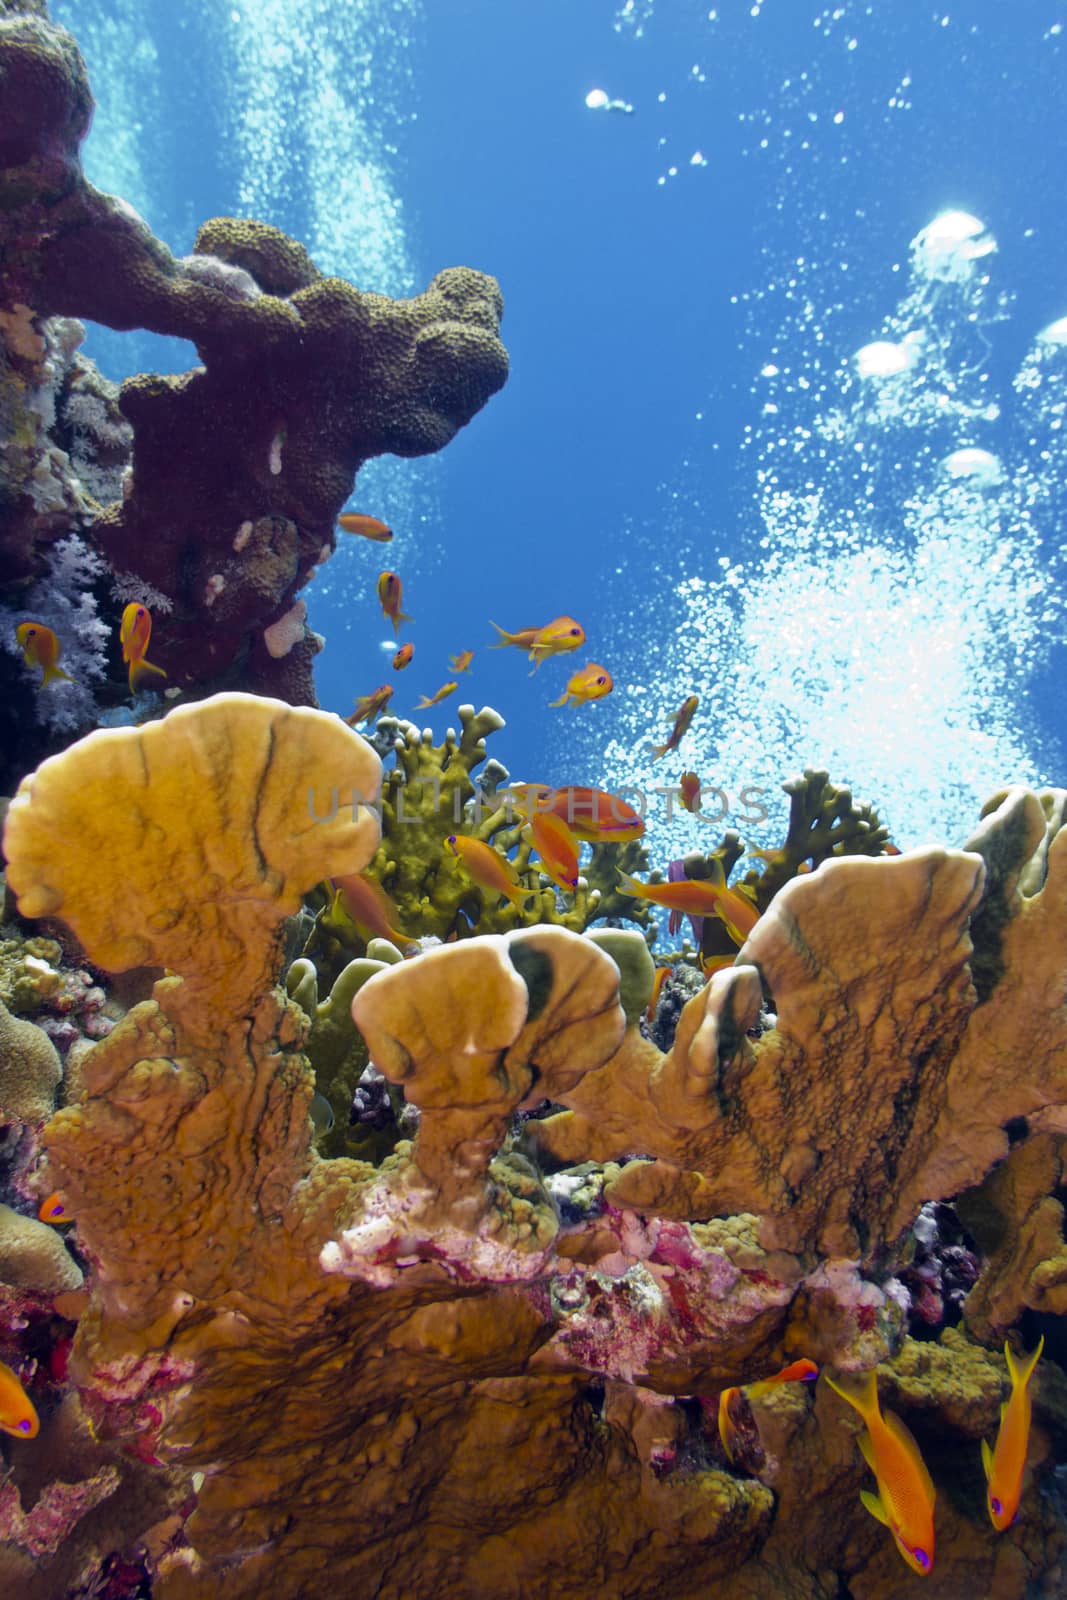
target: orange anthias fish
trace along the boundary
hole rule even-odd
[[[490,623],[502,637],[492,648],[500,648],[511,645],[527,650],[536,670],[543,660],[553,655],[572,651],[581,647],[586,637],[583,627],[569,616],[560,616],[539,628],[526,628],[510,634],[494,622]]]
[[[574,892],[578,883],[578,841],[569,827],[554,811],[534,811],[528,822],[534,847],[540,856],[544,872],[561,889]]]
[[[392,622],[394,633],[397,633],[401,622],[414,620],[401,610],[403,588],[401,579],[395,572],[383,571],[378,578],[377,591],[384,616]]]
[[[725,884],[719,867],[719,879],[687,879],[661,884],[643,884],[620,870],[618,876],[626,894],[692,916],[717,915],[724,924],[735,943],[742,945],[754,928],[759,917],[758,907],[739,889],[733,889]]]
[[[681,801],[684,808],[691,813],[699,813],[701,794],[701,780],[694,771],[686,771],[681,774],[679,781],[679,788]]]
[[[414,643],[408,642],[399,648],[395,653],[392,659],[392,666],[394,670],[401,670],[409,664],[414,654]]]
[[[724,1389],[720,1395],[718,1409],[718,1429],[721,1442],[728,1459],[734,1462],[734,1446],[738,1430],[731,1415],[731,1408],[737,1396],[743,1392],[748,1399],[756,1398],[785,1383],[793,1381],[810,1381],[818,1377],[818,1366],[806,1357],[788,1365],[772,1376],[743,1386]]]
[[[544,785],[513,785],[497,792],[498,799],[510,799],[515,808],[528,817],[534,810],[551,811],[562,818],[577,838],[591,843],[606,842],[624,842],[641,837],[646,832],[643,817],[619,797],[603,790],[571,785],[554,788]]]
[[[468,649],[454,655],[450,655],[449,660],[450,664],[454,671],[461,672],[469,670],[474,654],[474,650]]]
[[[677,748],[688,729],[699,704],[699,697],[694,693],[684,701],[676,716],[670,736],[664,744],[653,747],[653,759],[659,759],[668,752]]]
[[[61,652],[61,645],[53,630],[40,622],[26,621],[16,627],[16,638],[28,666],[41,668],[43,674],[41,682],[42,687],[53,681],[59,680],[72,681],[69,674],[57,666],[57,662]]]
[[[59,1191],[53,1191],[42,1203],[37,1214],[40,1220],[55,1225],[59,1225],[71,1222],[73,1218],[62,1199]]]
[[[361,536],[377,542],[389,542],[393,536],[392,529],[381,520],[369,515],[356,513],[342,513],[337,518],[338,526],[345,532]]]
[[[859,1437],[860,1450],[877,1479],[878,1494],[861,1491],[861,1502],[871,1514],[888,1527],[905,1562],[916,1573],[927,1576],[934,1564],[934,1487],[913,1436],[902,1421],[891,1412],[880,1412],[876,1375],[872,1370],[852,1377],[826,1378],[831,1388],[859,1412],[868,1430]]]
[[[601,666],[595,663],[588,663],[585,667],[574,673],[568,681],[564,695],[549,704],[553,707],[568,705],[580,705],[601,699],[610,694],[613,688],[613,680],[610,674]]]
[[[1001,1408],[1001,1418],[996,1444],[991,1451],[986,1440],[982,1440],[982,1458],[987,1480],[987,1509],[994,1528],[999,1532],[1007,1528],[1016,1517],[1021,1496],[1023,1474],[1026,1463],[1031,1422],[1031,1404],[1028,1384],[1043,1349],[1043,1334],[1033,1354],[1017,1363],[1009,1344],[1005,1343],[1004,1352],[1012,1387],[1010,1398]]]
[[[390,684],[383,684],[369,694],[357,699],[354,710],[349,716],[342,719],[347,725],[353,727],[362,722],[373,721],[384,711],[394,691]]]
[[[18,1438],[33,1438],[39,1433],[39,1420],[35,1409],[16,1373],[6,1363],[0,1362],[0,1429]]]
[[[655,1019],[664,983],[673,970],[673,966],[664,964],[655,967],[651,996],[645,1014],[646,1019],[650,1025]]]
[[[398,916],[397,908],[386,892],[377,881],[360,872],[332,880],[341,903],[353,921],[373,936],[386,939],[402,950],[413,948],[416,942],[395,927]]]
[[[445,841],[446,848],[463,866],[471,878],[483,888],[496,895],[505,895],[518,909],[522,909],[524,901],[533,891],[523,889],[514,865],[486,842],[464,835],[451,834]]]
[[[146,679],[153,675],[164,678],[168,673],[147,661],[146,656],[152,628],[152,619],[148,608],[136,602],[130,602],[124,609],[120,627],[123,661],[129,664],[129,684],[131,692],[135,692],[144,685]]]
[[[424,709],[437,704],[457,690],[458,682],[453,680],[444,684],[431,696],[421,696],[416,705],[416,709]]]

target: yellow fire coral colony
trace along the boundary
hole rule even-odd
[[[936,1480],[938,1592],[1017,1595],[1063,1560],[1063,1532],[1049,1500],[1024,1490],[1020,1524],[999,1541],[985,1518],[978,1441],[994,1434],[1005,1364],[960,1327],[929,1343],[907,1339],[894,1279],[922,1203],[960,1194],[973,1214],[1012,1215],[1029,1260],[1011,1286],[995,1252],[974,1293],[982,1337],[998,1342],[1022,1306],[1044,1304],[1039,1248],[1062,1245],[1031,1217],[1060,1171],[1067,1098],[1067,845],[1062,796],[1009,791],[993,802],[970,848],[830,861],[780,891],[739,956],[685,1006],[671,1051],[663,1055],[638,1030],[654,971],[640,932],[581,935],[555,925],[476,937],[366,967],[344,992],[377,1072],[405,1102],[409,1136],[369,1161],[315,1153],[306,1038],[329,1024],[309,961],[276,988],[284,920],[322,878],[361,871],[378,847],[378,820],[367,808],[313,821],[307,791],[338,783],[372,799],[381,780],[377,756],[336,718],[262,699],[223,694],[141,729],[95,733],[28,777],[10,809],[4,844],[22,915],[62,918],[102,967],[166,967],[151,994],[78,1059],[77,1091],[46,1127],[44,1187],[61,1189],[90,1269],[70,1370],[98,1430],[190,1482],[184,1516],[153,1562],[161,1599],[336,1593],[411,1596],[815,1597],[848,1580],[856,1593],[898,1594],[905,1573],[884,1531],[857,1506],[865,1478],[844,1406],[824,1387],[785,1386],[753,1400],[754,1433],[731,1470],[714,1443],[716,1396],[803,1355],[853,1370],[878,1364],[884,1404],[905,1414]],[[1031,1465],[1041,1470],[1066,1386],[1047,1357],[1035,1380]],[[1045,1154],[1018,1179],[1029,1217],[1018,1218],[1003,1179],[1033,1145]],[[59,1417],[44,1413],[40,1436],[46,1447]]]

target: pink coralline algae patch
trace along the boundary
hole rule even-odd
[[[18,1544],[35,1557],[49,1556],[55,1553],[81,1518],[112,1494],[119,1485],[120,1475],[116,1468],[108,1466],[92,1477],[75,1484],[56,1481],[46,1485],[30,1512],[24,1512],[17,1487],[10,1481],[0,1484],[0,1539]]]
[[[561,1324],[549,1348],[586,1369],[628,1381],[647,1373],[651,1364],[718,1338],[735,1326],[744,1326],[765,1309],[788,1304],[794,1289],[763,1271],[751,1272],[737,1266],[723,1246],[702,1243],[687,1223],[643,1217],[634,1212],[611,1207],[574,1233],[610,1231],[618,1247],[604,1251],[592,1266],[576,1262],[567,1273],[555,1276],[549,1286],[549,1297]]]

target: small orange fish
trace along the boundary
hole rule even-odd
[[[62,1200],[59,1191],[55,1191],[44,1200],[39,1209],[38,1214],[39,1220],[56,1225],[68,1223],[73,1220],[65,1204]]]
[[[394,692],[390,684],[383,684],[369,694],[357,699],[354,710],[349,716],[342,719],[347,725],[353,727],[362,722],[374,721],[385,709]]]
[[[39,1433],[39,1420],[35,1409],[16,1373],[6,1363],[0,1362],[0,1429],[18,1438],[33,1438]]]
[[[803,1358],[788,1365],[772,1376],[746,1385],[724,1389],[720,1396],[718,1410],[718,1429],[721,1442],[728,1459],[734,1462],[734,1447],[737,1431],[731,1412],[735,1399],[743,1392],[748,1399],[756,1398],[784,1383],[794,1381],[810,1381],[818,1377],[818,1366],[810,1360]]]
[[[604,842],[624,842],[641,837],[645,831],[644,819],[637,812],[619,797],[607,791],[572,785],[555,788],[544,785],[514,785],[497,792],[497,799],[510,799],[515,808],[528,817],[536,810],[550,810],[563,819],[577,838],[591,843]]]
[[[550,706],[579,705],[602,699],[613,690],[613,680],[610,674],[602,667],[595,663],[588,663],[584,668],[573,674],[568,681],[564,695],[560,699],[550,702]]]
[[[392,666],[394,670],[401,670],[409,664],[414,654],[414,643],[408,642],[399,648],[395,653],[392,659]]]
[[[397,633],[401,622],[414,620],[401,610],[403,588],[401,579],[395,572],[385,571],[379,575],[377,587],[378,597],[384,614],[392,623],[395,633]]]
[[[736,957],[729,955],[716,956],[705,958],[701,952],[698,956],[699,967],[707,978],[713,976],[716,972],[735,965]]]
[[[915,1441],[905,1424],[894,1413],[880,1411],[875,1372],[871,1370],[857,1375],[827,1377],[828,1385],[860,1414],[868,1430],[859,1438],[860,1448],[877,1481],[878,1495],[862,1490],[860,1497],[865,1508],[889,1529],[905,1562],[916,1573],[927,1576],[934,1564],[934,1487]]]
[[[505,895],[520,911],[525,900],[533,891],[523,889],[516,870],[511,861],[485,842],[465,835],[451,834],[445,841],[446,848],[463,866],[471,878],[483,888],[496,895]]]
[[[136,602],[130,602],[124,609],[120,627],[123,661],[129,664],[129,684],[131,692],[135,693],[152,674],[164,679],[168,673],[146,660],[146,654],[152,630],[152,619],[148,608]]]
[[[691,813],[698,813],[700,809],[701,789],[700,779],[694,771],[684,771],[681,776],[679,782],[680,797],[684,808]]]
[[[339,515],[337,519],[338,526],[345,532],[361,536],[377,542],[389,542],[393,536],[393,530],[382,521],[370,515],[346,512]]]
[[[453,680],[444,684],[431,696],[421,696],[416,705],[416,709],[424,709],[436,705],[455,692],[458,687],[458,682]]]
[[[370,934],[387,940],[403,950],[413,948],[416,943],[395,927],[399,913],[392,900],[377,881],[360,872],[332,880],[341,903],[353,921]]]
[[[578,842],[568,826],[557,814],[551,811],[535,811],[528,821],[534,847],[540,855],[543,871],[559,888],[573,892],[578,885]]]
[[[687,879],[661,884],[643,884],[620,870],[618,874],[624,893],[691,916],[717,915],[739,947],[752,931],[759,917],[758,909],[742,890],[727,887],[719,868],[718,879]]]
[[[585,641],[585,632],[581,625],[569,616],[560,616],[539,628],[520,630],[516,633],[509,633],[494,622],[490,623],[502,637],[493,649],[513,645],[528,651],[528,658],[534,662],[533,672],[537,670],[543,660],[552,655],[577,650]]]
[[[673,970],[672,965],[659,965],[655,967],[651,997],[645,1013],[647,1022],[651,1024],[655,1019],[662,990],[666,980]]]
[[[56,665],[61,652],[60,642],[52,629],[39,622],[27,621],[16,626],[16,638],[28,666],[42,668],[41,687],[56,680],[72,681],[69,674]]]
[[[450,665],[454,671],[461,672],[469,670],[474,654],[474,650],[468,649],[449,657]]]
[[[994,1528],[999,1532],[1007,1528],[1016,1518],[1022,1491],[1022,1482],[1028,1449],[1032,1407],[1029,1392],[1029,1381],[1043,1349],[1044,1339],[1042,1335],[1033,1354],[1017,1362],[1009,1344],[1005,1343],[1004,1352],[1012,1387],[1010,1398],[1001,1408],[1001,1421],[996,1442],[992,1451],[984,1438],[981,1445],[982,1460],[987,1480],[987,1509]]]
[[[653,759],[659,759],[669,751],[676,749],[689,728],[699,703],[699,697],[693,693],[684,701],[676,716],[670,736],[664,744],[652,747]]]

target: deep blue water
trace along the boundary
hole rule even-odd
[[[1066,781],[1063,610],[1067,349],[1049,345],[1034,365],[1034,336],[1067,311],[1065,12],[1051,0],[871,0],[860,3],[531,0],[193,0],[188,4],[66,0],[53,11],[80,38],[100,110],[85,152],[91,178],[130,199],[178,254],[189,250],[198,223],[218,211],[255,214],[304,238],[319,265],[377,291],[411,293],[443,266],[466,262],[500,278],[513,371],[507,386],[438,459],[368,466],[350,504],[389,519],[398,535],[388,550],[341,536],[338,553],[306,595],[313,625],[328,638],[317,674],[321,703],[341,712],[390,674],[374,583],[384,563],[403,575],[417,656],[398,682],[393,708],[404,715],[448,678],[447,653],[474,647],[474,671],[460,696],[427,714],[440,735],[460,698],[493,704],[509,721],[492,750],[519,778],[637,784],[672,782],[684,763],[735,794],[744,783],[775,787],[802,763],[823,764],[884,808],[900,842],[959,837],[998,781]],[[516,651],[488,653],[490,618],[514,628],[562,613],[584,622],[589,650],[530,675]],[[91,330],[87,348],[115,378],[150,364],[177,371],[196,357],[175,342]],[[921,229],[953,209],[984,223],[997,248],[956,261],[908,254]],[[856,350],[914,333],[929,365],[880,393],[856,378]],[[576,711],[547,709],[572,669],[591,658],[614,673],[614,696]],[[646,754],[689,691],[704,702],[676,770],[651,769]],[[942,461],[961,446],[989,450],[1002,466],[993,486],[947,479]],[[586,108],[594,87],[634,105],[632,116]],[[659,835],[666,855],[694,842],[677,823]],[[1028,357],[1038,383],[1012,388]]]

